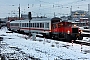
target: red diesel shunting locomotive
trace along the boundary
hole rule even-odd
[[[51,33],[52,37],[56,38],[55,37],[59,39],[63,38],[67,40],[68,41],[79,39],[82,40],[83,38],[81,34],[81,31],[79,31],[79,27],[75,26],[77,25],[72,25],[72,23],[70,22],[63,21],[61,22],[53,23],[52,26],[52,35]]]

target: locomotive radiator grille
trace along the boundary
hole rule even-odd
[[[72,33],[78,33],[78,28],[72,28]]]

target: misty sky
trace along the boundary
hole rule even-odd
[[[88,9],[88,4],[90,4],[90,0],[1,0],[0,3],[0,18],[3,17],[4,17],[18,16],[18,8],[20,3],[21,13],[22,14],[28,14],[28,12],[32,12],[32,16],[38,16],[36,15],[40,16],[53,17],[54,15],[54,11],[55,13],[55,15],[58,17],[65,15],[68,16],[66,15],[70,15],[70,9],[71,5],[72,7],[73,12],[75,10],[83,10],[87,11]]]

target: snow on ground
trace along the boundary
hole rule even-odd
[[[90,34],[89,32],[82,32],[82,34]]]
[[[20,50],[21,51],[28,55],[32,56],[36,58],[40,58],[42,60],[56,60],[54,59],[63,60],[90,60],[90,46],[88,46],[77,44],[65,42],[52,40],[43,38],[36,37],[36,40],[33,40],[31,36],[30,39],[26,39],[24,38],[28,36],[16,33],[6,33],[8,30],[6,28],[2,28],[0,31],[0,37],[3,37],[4,38],[2,42],[0,43],[2,44],[6,44],[6,46],[3,46],[2,50],[1,48],[1,52],[2,54],[7,53],[11,53],[15,52],[15,53],[18,51],[14,50],[16,49],[11,47],[17,47],[19,50],[20,48],[19,52],[20,54]],[[29,58],[28,60],[30,60]],[[84,39],[85,41],[85,38]]]

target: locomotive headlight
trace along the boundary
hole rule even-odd
[[[82,33],[84,31],[80,30],[79,33]]]
[[[74,28],[75,27],[78,25],[74,24]]]
[[[67,33],[70,34],[70,31],[68,29]]]

